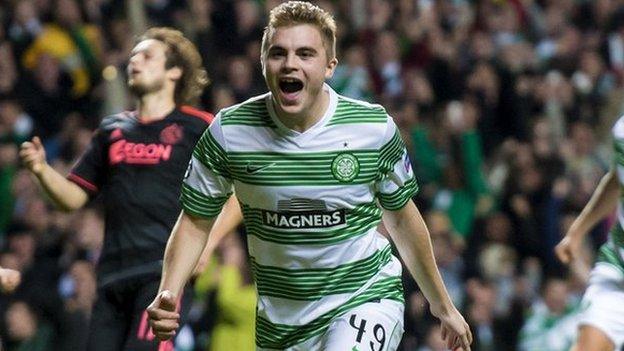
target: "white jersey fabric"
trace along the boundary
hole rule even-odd
[[[256,322],[256,345],[263,349],[292,349],[310,339],[326,333],[331,323],[347,312],[368,302],[389,299],[403,303],[400,262],[393,255],[388,240],[376,231],[383,209],[394,210],[402,208],[418,189],[406,150],[396,125],[381,106],[350,99],[336,94],[328,85],[324,86],[330,97],[329,107],[318,123],[302,133],[287,128],[276,117],[270,92],[221,111],[196,146],[183,186],[182,199],[184,210],[191,215],[209,218],[217,215],[234,188],[242,209],[246,228],[250,259],[259,299]]]

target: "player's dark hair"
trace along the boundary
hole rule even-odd
[[[178,67],[182,70],[182,75],[175,87],[174,98],[176,105],[180,105],[193,104],[201,94],[203,90],[209,83],[209,79],[206,71],[203,66],[201,57],[195,45],[179,31],[171,28],[163,27],[155,27],[146,31],[143,35],[138,38],[137,42],[150,39],[154,39],[162,42],[167,45],[166,62],[165,64],[167,69]]]

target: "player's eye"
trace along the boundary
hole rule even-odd
[[[303,50],[298,52],[298,56],[302,58],[303,59],[307,59],[311,58],[315,56],[315,51],[311,50]]]
[[[285,56],[285,53],[281,51],[274,51],[269,54],[269,57],[273,58],[277,58]]]

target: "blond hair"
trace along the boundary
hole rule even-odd
[[[262,40],[261,53],[261,58],[263,63],[267,53],[270,40],[277,28],[291,26],[301,24],[310,24],[315,26],[320,30],[323,42],[327,55],[328,61],[336,57],[336,24],[334,19],[329,13],[317,6],[308,2],[300,1],[288,1],[277,6],[271,10],[269,17],[269,23],[265,28]]]
[[[168,27],[155,27],[146,31],[143,35],[138,38],[137,42],[150,39],[161,41],[168,47],[165,66],[168,69],[178,67],[182,70],[182,74],[175,87],[174,98],[176,105],[183,105],[195,103],[209,82],[207,73],[203,66],[201,57],[195,45],[179,31]]]

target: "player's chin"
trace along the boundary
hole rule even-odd
[[[298,115],[302,113],[303,108],[300,103],[296,105],[288,104],[280,104],[280,107],[282,111],[289,115]]]
[[[145,95],[148,91],[149,89],[143,84],[134,80],[129,80],[127,85],[130,92],[135,96],[141,96]]]

